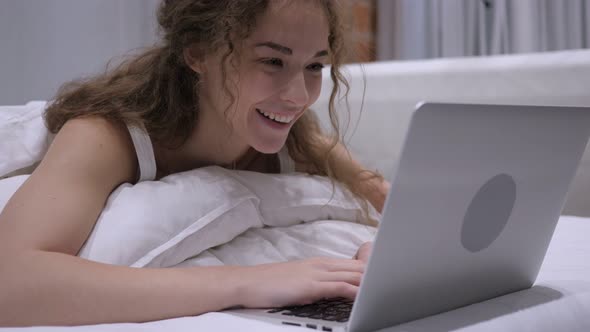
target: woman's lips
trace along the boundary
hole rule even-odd
[[[297,114],[296,112],[284,113],[279,113],[268,111],[262,110],[258,108],[256,108],[256,110],[259,114],[268,119],[275,122],[282,124],[289,124],[295,119]]]

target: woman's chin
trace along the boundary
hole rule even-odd
[[[282,149],[285,144],[286,138],[282,140],[277,140],[257,142],[251,145],[252,148],[257,151],[264,154],[273,154],[277,153]]]

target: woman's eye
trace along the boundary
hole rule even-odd
[[[266,65],[280,67],[284,66],[283,65],[283,63],[281,59],[275,58],[268,58],[266,59],[262,59],[261,62]]]
[[[310,64],[307,68],[312,71],[315,72],[321,72],[324,67],[324,65],[320,63],[313,63],[315,64]]]

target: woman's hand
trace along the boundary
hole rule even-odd
[[[245,267],[237,277],[241,286],[238,292],[239,301],[244,306],[250,308],[265,308],[309,304],[327,298],[335,298],[342,297],[350,299],[355,299],[366,264],[360,260],[332,258],[312,258],[302,260]]]
[[[361,261],[365,264],[367,264],[370,255],[373,247],[373,242],[364,242],[359,248],[356,254],[353,258]]]

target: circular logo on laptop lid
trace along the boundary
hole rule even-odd
[[[516,199],[516,184],[513,178],[506,174],[499,174],[488,181],[481,187],[470,203],[463,221],[461,232],[461,242],[464,248],[471,252],[478,252],[490,246],[499,236],[505,227],[511,215]]]

